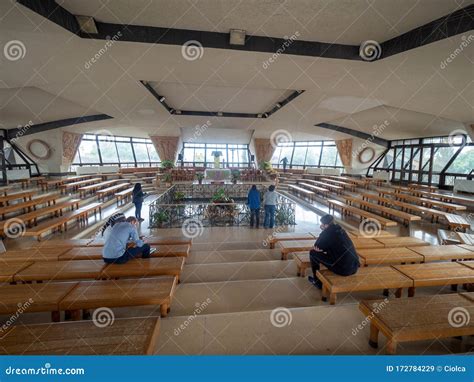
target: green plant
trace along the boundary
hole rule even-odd
[[[262,161],[260,164],[260,169],[267,171],[272,171],[273,169],[273,168],[270,162],[268,161]]]
[[[185,193],[183,192],[178,191],[174,193],[174,199],[176,202],[180,202],[184,200],[185,198]]]
[[[231,174],[233,179],[237,179],[236,180],[240,179],[240,176],[241,174],[239,170],[232,170]]]
[[[224,189],[220,188],[212,197],[211,200],[214,203],[231,203],[233,202],[225,193]]]
[[[163,160],[161,163],[161,168],[167,170],[171,169],[175,167],[174,162],[170,160]]]
[[[156,212],[153,216],[153,220],[157,225],[161,225],[169,220],[169,218],[168,214],[164,211],[158,211],[160,212]]]
[[[166,174],[163,178],[164,182],[166,183],[170,183],[172,182],[172,178],[171,174],[167,173],[169,174]]]
[[[200,172],[196,173],[196,178],[200,181],[202,181],[204,178],[204,173]]]

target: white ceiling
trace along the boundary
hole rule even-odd
[[[332,139],[346,136],[313,126],[324,121],[370,133],[372,126],[381,124],[389,116],[392,122],[380,137],[389,139],[444,134],[474,122],[474,42],[467,46],[443,70],[440,66],[460,45],[469,34],[465,33],[372,63],[301,56],[281,55],[266,69],[263,65],[271,54],[205,48],[201,59],[188,62],[182,55],[181,46],[158,45],[117,41],[88,68],[86,63],[105,46],[105,41],[81,39],[13,1],[1,1],[0,7],[0,124],[9,129],[30,120],[42,122],[101,113],[109,114],[114,119],[71,126],[66,130],[82,132],[108,131],[118,135],[178,135],[210,121],[212,128],[207,130],[208,138],[213,140],[216,130],[238,129],[242,137],[269,137],[274,130],[288,130],[294,139]],[[59,1],[71,12],[93,15],[100,21],[133,23],[194,29],[226,31],[230,28],[244,28],[253,34],[282,36],[294,33],[296,23],[303,39],[355,44],[368,39],[385,40],[473,2],[456,0],[296,1],[184,1],[118,0],[110,1]],[[220,106],[229,111],[254,112],[272,103],[290,89],[306,89],[303,94],[267,119],[215,118],[170,115],[138,81],[154,81],[171,101],[186,109],[206,110]],[[12,62],[2,54],[4,45],[11,40],[20,40],[26,48],[25,58]],[[294,17],[288,17],[285,9],[289,9]],[[18,88],[23,97],[17,98]]]

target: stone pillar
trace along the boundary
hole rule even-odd
[[[159,156],[161,161],[168,160],[172,161],[173,163],[176,161],[179,149],[178,145],[180,137],[168,136],[150,136],[150,137]]]
[[[62,160],[61,165],[64,167],[69,167],[72,163],[74,159],[81,142],[83,134],[74,133],[65,131],[63,131],[62,138]]]
[[[346,169],[351,169],[352,167],[352,148],[353,140],[351,139],[346,139],[342,140],[337,140],[335,141],[338,152],[340,158],[342,163]]]
[[[256,138],[254,139],[255,147],[255,153],[257,161],[257,163],[260,163],[266,161],[270,161],[272,157],[275,150],[275,148],[272,144],[272,143],[271,139],[261,138]]]

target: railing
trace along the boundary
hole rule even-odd
[[[250,223],[250,210],[246,202],[246,198],[240,197],[232,203],[214,203],[195,194],[193,198],[177,202],[172,200],[179,187],[173,186],[152,203],[150,205],[150,228],[170,228],[181,227],[191,220],[196,222],[203,227],[218,226],[248,226]],[[296,204],[289,199],[279,194],[275,215],[275,222],[277,226],[292,225],[296,224],[295,214]],[[264,212],[262,207],[260,211],[261,222],[263,224]]]

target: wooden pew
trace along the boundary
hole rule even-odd
[[[10,193],[5,196],[1,196],[0,199],[0,206],[5,206],[9,205],[10,202],[16,200],[20,200],[20,199],[26,202],[29,200],[31,200],[33,195],[37,194],[37,190],[31,190],[27,191],[24,191],[16,193]]]
[[[111,320],[110,325],[99,326],[93,321],[32,324],[27,325],[21,324],[13,326],[0,340],[0,355],[7,355],[144,355],[152,355],[155,350],[159,333],[160,323],[159,317],[142,317],[138,318],[124,318]]]
[[[70,189],[70,191],[75,192],[81,187],[89,185],[96,183],[100,183],[102,180],[102,178],[98,177],[94,178],[84,179],[80,180],[71,182],[64,182],[60,185],[59,186],[61,193],[67,193]]]
[[[383,228],[391,226],[396,226],[397,222],[394,221],[369,212],[353,206],[350,206],[345,203],[338,200],[332,199],[328,199],[329,214],[332,208],[333,212],[337,206],[341,211],[341,215],[350,215],[352,214],[360,217],[361,219],[366,218],[366,219],[378,221]]]
[[[454,214],[446,214],[445,217],[448,222],[449,229],[452,230],[461,230],[470,229],[471,225],[470,224],[464,217]]]
[[[394,247],[396,248],[358,249],[357,253],[360,259],[361,266],[376,265],[389,265],[411,263],[420,263],[424,262],[424,257],[413,250],[402,247]],[[430,247],[414,247],[417,248],[432,248]]]
[[[97,191],[96,193],[99,201],[105,201],[105,199],[109,196],[113,195],[118,191],[122,190],[125,188],[130,186],[130,184],[126,183],[122,183],[124,184],[117,184]]]
[[[33,262],[5,262],[1,260],[0,261],[0,282],[12,283],[14,280],[14,275],[19,272],[23,270],[33,264]]]
[[[321,181],[332,184],[333,185],[339,186],[346,190],[346,189],[352,192],[356,192],[356,185],[352,183],[325,177],[326,178],[321,178]]]
[[[370,320],[370,332],[369,345],[375,348],[378,347],[379,332],[382,332],[387,339],[386,350],[387,354],[396,354],[397,343],[426,340],[436,340],[440,338],[455,337],[474,334],[474,320],[467,320],[466,324],[458,326],[453,324],[450,320],[451,312],[462,310],[467,312],[468,317],[474,317],[474,293],[463,293],[461,294],[454,294],[418,297],[410,299],[390,300],[389,304],[382,300],[365,300],[359,303],[359,310]]]
[[[444,202],[432,199],[424,198],[416,197],[418,196],[407,195],[399,193],[393,193],[394,197],[397,199],[407,200],[413,202],[417,204],[422,204],[429,208],[435,207],[440,209],[444,209],[448,212],[460,211],[461,210],[466,210],[466,206],[449,203]]]
[[[170,276],[163,276],[158,278],[140,279],[107,280],[85,281],[79,282],[77,286],[66,296],[60,300],[58,309],[62,311],[72,311],[72,317],[76,319],[80,318],[80,310],[85,309],[93,309],[105,307],[109,308],[151,305],[160,305],[160,309],[161,317],[167,317],[177,283],[176,277]]]
[[[115,193],[115,197],[117,198],[117,205],[123,205],[127,203],[130,198],[131,198],[134,187],[131,187],[124,190]]]
[[[297,180],[298,184],[300,182],[309,183],[313,184],[317,186],[320,186],[333,192],[337,194],[342,194],[343,190],[343,187],[325,182],[315,180],[305,179],[301,179]]]
[[[382,216],[386,216],[390,218],[397,218],[401,219],[404,225],[408,226],[411,221],[420,221],[422,217],[414,215],[378,204],[375,204],[365,200],[353,197],[345,197],[346,202],[350,205],[357,203],[360,209],[369,210],[374,210],[379,212]]]
[[[273,233],[268,241],[269,243],[269,248],[271,249],[275,248],[275,245],[277,242],[291,240],[314,240],[314,242],[319,235],[319,234],[315,232],[285,232],[281,233]]]
[[[474,252],[474,245],[462,244],[463,245],[458,245],[458,246],[463,248]]]
[[[413,288],[413,280],[401,273],[391,267],[365,267],[359,269],[355,275],[347,276],[340,276],[335,274],[328,270],[322,270],[317,272],[317,277],[323,283],[322,300],[326,301],[328,296],[331,305],[336,304],[336,297],[337,293],[348,293],[379,290],[396,289],[396,297],[401,297],[403,288]]]
[[[457,284],[465,284],[474,283],[474,270],[455,262],[442,262],[440,263],[412,264],[408,265],[396,265],[392,267],[413,281],[413,286],[409,288],[408,295],[410,297],[414,296],[416,287],[429,286],[445,286],[450,285],[457,286]]]
[[[288,188],[293,192],[299,196],[303,195],[311,201],[313,201],[313,198],[315,194],[314,192],[298,186],[294,185],[288,185]]]
[[[6,214],[14,212],[22,213],[21,212],[25,213],[35,209],[38,206],[45,204],[49,206],[56,203],[56,201],[61,197],[57,194],[49,194],[51,195],[46,195],[33,199],[23,202],[13,204],[5,206],[0,208],[0,214],[2,215],[2,219],[4,219]]]
[[[430,246],[431,244],[420,239],[413,237],[378,237],[373,239],[382,244],[386,247],[392,248],[397,247],[403,247],[426,246]]]
[[[97,279],[102,276],[103,270],[108,266],[101,260],[79,260],[75,261],[64,261],[36,262],[15,274],[13,277],[13,282],[52,281],[62,281],[88,279]]]
[[[71,247],[62,246],[64,247],[53,247],[47,248],[37,247],[25,249],[8,250],[5,252],[0,254],[0,261],[8,262],[33,261],[58,261],[60,256],[66,253]]]
[[[398,237],[397,235],[387,231],[381,230],[373,233],[373,237],[371,238],[382,237]],[[365,238],[367,237],[367,233],[359,231],[351,230],[346,232],[352,237],[355,238]]]
[[[325,188],[311,184],[300,182],[299,185],[314,192],[315,193],[321,194],[323,197],[328,198],[329,196],[329,190]],[[292,185],[288,186],[291,187],[291,186]]]
[[[144,241],[152,246],[157,245],[187,245],[192,246],[192,239],[185,236],[144,236]],[[89,242],[88,246],[104,246],[104,241],[101,237],[93,239],[91,242]]]
[[[78,283],[63,282],[63,283],[30,284],[18,285],[0,285],[0,314],[8,315],[17,313],[19,308],[19,304],[24,307],[24,313],[35,312],[51,312],[52,316],[52,321],[56,322],[60,321],[59,304],[67,294],[77,287]]]
[[[80,192],[80,197],[84,197],[90,192],[95,192],[97,191],[119,183],[124,182],[124,180],[120,179],[113,179],[115,180],[111,180],[93,184],[86,186],[85,186],[78,188],[79,194]]]

